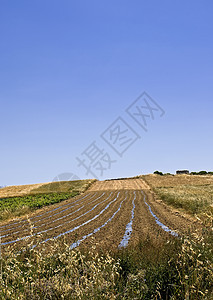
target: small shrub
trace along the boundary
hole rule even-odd
[[[202,171],[198,172],[198,175],[207,175],[207,172],[205,171]]]
[[[155,171],[154,174],[160,175],[163,176],[163,173],[159,171]]]

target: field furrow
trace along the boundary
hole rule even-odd
[[[155,200],[153,193],[146,182],[140,178],[130,179],[111,180],[100,182],[96,182],[83,194],[54,205],[42,209],[33,213],[27,218],[21,218],[8,222],[2,223],[0,227],[1,241],[2,247],[5,248],[9,245],[20,247],[27,244],[33,247],[37,245],[47,244],[56,239],[63,238],[73,248],[80,246],[87,247],[94,241],[97,247],[102,248],[121,248],[136,244],[140,241],[146,240],[147,237],[155,241],[162,239],[175,238],[188,230],[193,224],[178,215],[171,212],[168,207]]]

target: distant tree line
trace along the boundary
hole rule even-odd
[[[190,175],[213,175],[213,172],[201,171],[197,172],[191,172]]]
[[[161,176],[166,175],[174,175],[170,173],[166,173],[164,174],[163,172],[159,171],[156,171],[153,173]]]
[[[188,174],[193,175],[213,175],[213,172],[201,171],[197,172],[191,172]],[[156,171],[153,173],[161,176],[166,175],[172,175],[174,174],[168,173],[164,173],[160,171]]]

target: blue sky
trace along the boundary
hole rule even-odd
[[[83,157],[82,152],[93,142],[117,161],[109,167],[98,178],[126,177],[141,174],[151,173],[156,170],[174,173],[177,169],[202,170],[212,171],[213,167],[212,149],[213,109],[213,21],[212,16],[213,2],[209,0],[205,1],[153,1],[98,0],[84,1],[61,0],[13,1],[0,0],[0,70],[1,140],[0,185],[7,185],[46,182],[63,173],[73,173],[82,179],[92,177],[83,166],[79,166],[76,157]],[[120,157],[99,137],[120,115],[141,137]],[[149,125],[147,133],[128,116],[125,110],[144,90],[165,110],[165,115],[161,118],[157,116]]]

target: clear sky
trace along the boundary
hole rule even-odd
[[[125,177],[148,173],[158,170],[165,172],[174,172],[178,169],[201,170],[213,170],[212,140],[213,122],[213,0],[181,0],[138,0],[132,1],[122,0],[75,0],[38,0],[34,1],[22,0],[0,0],[0,119],[1,137],[0,185],[6,185],[48,182],[58,175],[64,173],[74,173],[81,179],[92,177],[82,165],[78,166],[77,157],[94,168],[95,163],[106,163],[102,174],[98,174],[99,179],[118,177]],[[136,140],[121,156],[103,139],[104,133],[120,116],[141,138]],[[125,110],[145,90],[165,112],[161,118],[156,110],[154,119],[146,118],[149,123],[147,132],[135,122]],[[102,150],[97,159],[88,161],[88,148],[92,143]],[[109,164],[107,157],[117,162]]]

